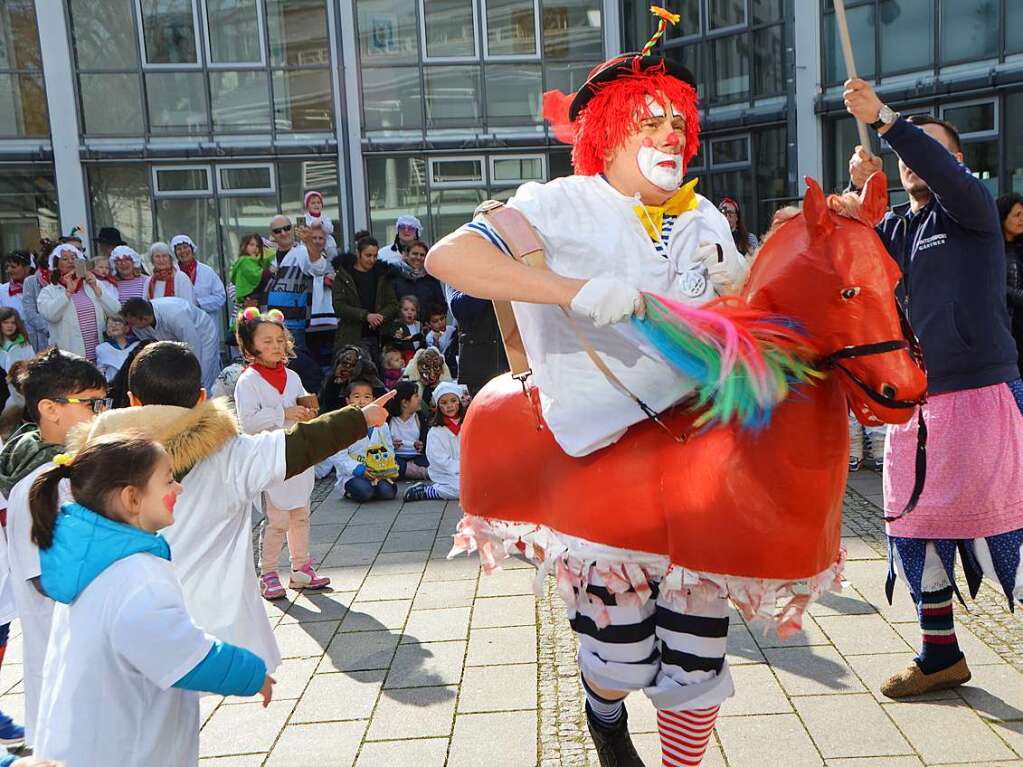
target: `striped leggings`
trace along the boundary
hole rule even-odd
[[[727,599],[723,591],[690,600],[684,612],[679,612],[659,595],[658,582],[651,582],[652,595],[643,605],[621,607],[593,567],[584,594],[576,590],[575,604],[568,605],[568,617],[579,642],[579,665],[584,678],[607,691],[626,691],[643,690],[658,710],[677,711],[704,709],[716,706],[732,695],[734,690],[725,655],[729,620]],[[603,606],[611,624],[599,629],[596,618]]]

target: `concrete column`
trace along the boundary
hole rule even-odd
[[[622,52],[622,45],[621,0],[602,0],[602,25],[605,53],[605,57],[609,58]]]
[[[34,0],[37,19],[55,170],[61,233],[66,234],[74,225],[86,225],[88,221],[88,207],[83,168],[79,155],[80,138],[75,93],[73,59],[68,28],[65,0]]]
[[[355,16],[354,0],[337,0],[338,17],[340,24],[341,37],[338,43],[341,50],[340,58],[335,61],[335,70],[339,67],[343,87],[344,103],[336,106],[340,110],[336,115],[338,126],[339,156],[342,151],[342,136],[346,142],[348,177],[348,193],[352,207],[352,232],[361,229],[369,229],[369,216],[366,181],[361,139],[361,115],[358,60],[358,39]]]
[[[813,2],[798,2],[794,20],[795,94],[795,133],[797,156],[796,163],[800,195],[805,189],[804,177],[809,175],[819,181],[823,180],[823,126],[814,111],[814,102],[820,90],[822,80],[821,65],[820,30],[821,17],[820,2]]]

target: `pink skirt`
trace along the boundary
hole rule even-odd
[[[971,539],[999,534],[1023,527],[1023,417],[1008,385],[1004,384],[934,395],[923,408],[928,433],[926,483],[916,509],[902,519],[887,525],[888,535],[901,537],[937,539]],[[884,457],[884,508],[887,517],[902,513],[911,494],[914,483],[917,439],[917,419],[914,415],[907,423],[889,428]]]

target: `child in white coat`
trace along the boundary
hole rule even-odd
[[[429,463],[429,474],[434,484],[419,483],[408,488],[404,497],[405,502],[424,500],[457,500],[459,496],[460,464],[460,430],[465,411],[463,399],[468,392],[464,386],[450,382],[440,382],[433,391],[432,398],[436,410],[432,425],[427,435],[426,446],[426,456]]]
[[[199,691],[245,696],[262,693],[264,707],[271,701],[273,683],[262,660],[247,650],[217,641],[196,625],[187,611],[167,542],[157,531],[174,523],[174,504],[182,488],[175,479],[169,456],[160,444],[143,438],[109,434],[72,457],[62,453],[53,460],[56,465],[35,479],[30,494],[33,539],[40,548],[41,588],[57,602],[44,670],[35,752],[77,767],[194,766],[198,762]],[[59,505],[61,481],[68,480],[75,501]]]
[[[297,423],[312,420],[317,414],[315,410],[297,403],[299,398],[308,396],[297,373],[286,367],[287,360],[294,355],[292,336],[283,323],[283,315],[275,309],[264,315],[254,308],[248,308],[240,314],[236,323],[238,346],[248,365],[237,381],[234,394],[236,410],[242,429],[249,434],[288,428]],[[285,535],[288,543],[291,567],[290,586],[296,589],[323,589],[331,580],[316,573],[309,552],[309,530],[310,498],[314,482],[314,469],[309,469],[272,487],[264,495],[266,518],[263,528],[260,563],[262,596],[268,600],[283,598],[286,593],[280,579],[278,565]]]

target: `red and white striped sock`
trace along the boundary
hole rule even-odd
[[[719,709],[719,705],[709,708],[684,711],[658,711],[658,726],[661,742],[663,759],[662,763],[663,767],[698,767],[701,763],[713,733]]]

